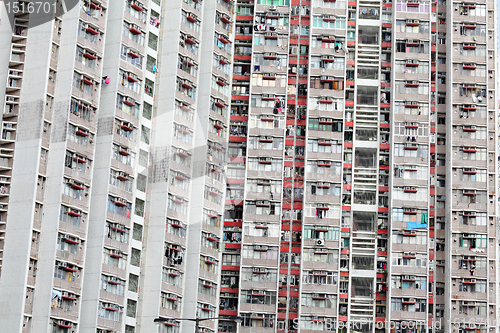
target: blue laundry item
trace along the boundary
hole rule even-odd
[[[427,223],[409,222],[407,222],[407,229],[426,229],[427,227]]]

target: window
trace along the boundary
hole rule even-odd
[[[322,76],[320,77],[311,77],[310,80],[310,88],[315,89],[340,90],[344,90],[344,79],[342,78],[336,78],[332,76]],[[358,87],[358,91],[359,93],[359,89]]]
[[[92,143],[94,139],[94,135],[87,130],[81,127],[76,126],[70,123],[68,123],[68,139],[71,141],[81,145],[85,147],[89,146],[89,143]]]
[[[286,75],[275,74],[271,74],[267,73],[268,74],[253,73],[252,78],[252,86],[261,87],[286,87]]]
[[[78,100],[74,98],[71,98],[70,111],[73,115],[75,115],[80,118],[89,122],[91,122],[95,119],[96,109],[90,105],[84,102]]]
[[[56,261],[54,276],[55,278],[64,280],[70,282],[75,283],[76,280],[78,275],[79,270],[78,267],[72,264],[65,262]]]
[[[130,97],[125,96],[118,94],[117,95],[117,99],[116,108],[122,111],[127,114],[136,117],[134,118],[139,118],[139,113],[140,105],[134,100]]]
[[[190,36],[187,35],[181,32],[180,34],[180,38],[179,45],[184,48],[196,55],[198,54],[199,44],[199,43],[194,37]]]
[[[80,200],[84,199],[84,195],[85,193],[85,198],[88,194],[88,188],[85,184],[81,183],[78,182],[72,179],[65,178],[63,179],[62,192],[63,194],[75,199]]]
[[[419,1],[411,0],[408,1],[404,0],[398,0],[396,6],[396,11],[399,12],[420,13],[429,13],[430,11],[430,3],[428,2]]]
[[[241,303],[253,304],[270,305],[276,305],[276,291],[258,290],[240,290]]]
[[[196,15],[193,13],[182,10],[181,17],[181,23],[182,23],[195,32],[199,33],[200,31],[200,23]]]
[[[392,239],[392,243],[402,244],[423,245],[427,245],[427,233],[423,231],[403,230],[393,230]]]
[[[210,249],[217,251],[219,251],[219,244],[220,240],[218,236],[204,232],[202,232],[201,242],[201,246]]]
[[[214,75],[212,75],[212,81],[211,87],[216,91],[224,95],[225,96],[229,96],[230,92],[229,88],[229,84],[225,80]]]
[[[426,307],[427,309],[427,300],[423,299],[409,298],[391,298],[391,311],[395,311],[416,312],[427,312]]]
[[[121,269],[125,269],[127,264],[127,255],[123,253],[119,250],[104,248],[103,253],[104,251],[103,264],[104,264]]]
[[[304,233],[303,235],[304,239],[313,239],[334,240],[338,240],[339,238],[340,230],[338,227],[324,226],[304,226]]]
[[[139,280],[139,276],[133,274],[129,274],[129,282],[128,289],[129,291],[137,293],[138,292]]]
[[[464,279],[459,279],[459,292],[478,293],[486,293],[486,280],[480,280],[469,278],[462,278]]]
[[[427,224],[428,220],[428,214],[427,210],[416,209],[408,208],[393,208],[392,217],[393,221],[404,222],[414,222],[418,223]]]
[[[139,224],[135,223],[134,222],[133,231],[133,239],[137,241],[142,241],[142,236],[143,226]]]
[[[135,140],[136,133],[137,131],[133,124],[132,124],[128,122],[117,119],[115,119],[115,133],[121,137],[125,138],[132,141]]]
[[[135,157],[135,153],[128,148],[124,146],[116,145],[118,144],[113,144],[112,149],[112,153],[113,159],[114,159],[124,164],[129,166],[133,166],[134,164]]]
[[[192,59],[186,56],[180,55],[179,55],[177,67],[192,76],[197,77],[198,71],[198,64]]]
[[[250,149],[269,150],[282,150],[283,148],[283,139],[281,138],[268,137],[264,136],[260,137],[255,137],[251,136],[249,137],[248,138],[248,148]]]
[[[200,269],[204,270],[205,271],[213,273],[217,273],[218,271],[219,262],[215,259],[211,257],[203,255],[200,255]]]
[[[428,191],[426,187],[404,186],[406,187],[394,187],[393,194],[393,199],[397,200],[410,201],[412,202],[417,201],[427,201],[428,195]]]
[[[428,146],[426,145],[412,144],[394,144],[394,156],[401,157],[421,157],[425,158],[428,157]]]
[[[144,8],[144,7],[141,2],[138,1],[128,0],[128,3],[126,7],[126,12],[138,20],[144,23],[146,23],[147,13],[147,8]]]
[[[142,89],[142,81],[139,76],[136,75],[130,72],[127,72],[121,69],[119,69],[119,73],[118,80],[121,84],[123,86],[137,94],[140,94]]]
[[[79,210],[62,205],[61,207],[60,216],[60,221],[79,227],[82,222],[84,221],[81,217],[86,218],[86,214]]]
[[[460,224],[467,225],[481,225],[485,226],[487,221],[487,215],[486,213],[478,212],[465,212],[465,211],[459,213],[459,218]]]
[[[405,275],[395,276],[393,275],[391,279],[391,287],[397,289],[410,289],[427,290],[427,278],[424,276]]]
[[[93,92],[93,87],[95,83],[92,78],[88,77],[87,77],[83,74],[77,73],[79,72],[74,72],[73,81],[73,87],[74,87],[83,92],[91,96]]]
[[[78,35],[84,39],[89,41],[94,44],[97,44],[98,39],[100,35],[99,29],[92,26],[82,21],[79,21],[78,31]]]
[[[220,227],[221,217],[216,211],[210,211],[206,209],[203,209],[203,222],[216,227],[218,228]]]
[[[168,208],[172,210],[182,214],[187,215],[187,201],[183,198],[173,195],[169,193],[168,196]]]
[[[129,243],[129,228],[127,228],[123,225],[118,224],[118,223],[106,221],[106,229],[105,233],[107,238],[115,240],[122,243],[127,244]]]
[[[337,272],[321,271],[313,271],[315,270],[308,271],[304,270],[302,276],[302,281],[304,284],[308,284],[331,285],[336,285],[338,281],[338,276]]]
[[[181,246],[168,243],[165,243],[165,256],[167,259],[167,266],[171,267],[175,267],[182,264],[185,249]]]
[[[198,293],[211,297],[217,297],[217,284],[207,280],[202,279],[198,279]]]
[[[377,105],[378,99],[378,88],[376,87],[364,86],[358,86],[357,102],[358,104],[371,105]]]
[[[154,97],[154,82],[146,78],[145,81],[145,91],[146,95],[151,96],[149,97]]]
[[[66,151],[65,163],[65,167],[69,168],[83,174],[87,173],[86,172],[90,167],[91,162],[85,157],[81,155],[79,155],[70,151]]]
[[[76,255],[78,254],[78,250],[81,243],[80,239],[71,236],[66,234],[59,233],[58,235],[57,244],[57,249],[61,251],[68,252],[71,254]]]
[[[127,311],[126,315],[129,317],[135,318],[136,317],[137,305],[137,301],[131,300],[132,299],[127,299]]]
[[[79,296],[76,295],[72,293],[65,291],[61,291],[53,288],[52,292],[52,296],[51,307],[54,308],[58,308],[65,312],[68,311],[72,311],[73,309],[73,305],[78,302]]]
[[[162,274],[162,281],[168,284],[170,284],[178,287],[182,287],[182,285],[183,273],[173,268],[171,268],[163,267]]]
[[[140,267],[141,261],[141,251],[137,249],[133,248],[132,247],[130,264],[137,267]]]
[[[146,191],[147,182],[147,178],[145,175],[139,174],[137,176],[136,186],[137,190],[138,190],[145,193]]]
[[[239,314],[243,320],[241,326],[245,327],[266,328],[273,328],[275,321],[275,314],[244,313]],[[278,0],[263,0],[258,0],[259,3],[266,1],[270,2],[273,1],[278,2]],[[279,0],[280,1],[290,1],[288,0]]]
[[[274,260],[278,260],[278,248],[273,246],[257,245],[243,245],[242,254],[243,258],[255,259]]]
[[[304,307],[309,307],[330,308],[336,308],[336,305],[337,299],[335,295],[325,294],[315,294],[303,293],[302,295],[301,302],[301,306]]]
[[[90,16],[95,19],[99,19],[100,14],[101,16],[101,11],[103,14],[105,10],[96,4],[88,0],[85,0],[81,2],[81,10],[86,14]]]
[[[309,130],[323,131],[334,132],[342,132],[343,125],[343,121],[341,119],[319,118],[310,118],[309,120],[309,124],[308,126]]]
[[[146,168],[148,165],[148,152],[143,150],[140,150],[139,155],[139,165]]]
[[[485,302],[467,301],[458,301],[459,314],[461,314],[471,316],[486,316],[487,314],[487,306]]]
[[[146,68],[148,71],[152,73],[156,73],[157,70],[156,65],[156,59],[149,55],[147,55]]]
[[[146,103],[144,103],[143,108],[143,117],[149,120],[151,120],[152,114],[152,106],[150,104]]]
[[[312,27],[314,28],[335,29],[345,29],[346,25],[346,19],[343,17],[337,17],[332,15],[316,16],[317,15],[313,16],[313,23]]]
[[[275,172],[282,172],[282,159],[274,158],[255,158],[249,157],[247,160],[248,170],[258,171]]]
[[[341,163],[339,162],[321,161],[308,161],[306,167],[306,172],[308,173],[321,174],[340,175],[341,169]]]
[[[209,118],[208,132],[213,134],[221,138],[225,138],[227,134],[227,128],[224,122],[222,121]]]
[[[122,44],[121,49],[121,53],[120,55],[121,59],[141,69],[142,69],[143,56],[136,50],[130,47],[123,45]]]
[[[131,40],[141,46],[144,46],[145,33],[142,30],[138,25],[132,24],[124,21],[123,26],[123,35]],[[151,32],[150,35],[151,37]]]
[[[280,203],[279,202],[267,201],[246,201],[246,204],[247,214],[270,215],[280,215],[281,207]]]
[[[188,80],[178,77],[176,80],[177,89],[178,91],[194,100],[195,98],[196,100],[196,88],[193,83]],[[212,81],[212,87],[213,85],[214,81],[213,83]]]
[[[129,175],[121,171],[113,170],[115,169],[110,169],[110,175],[109,184],[116,187],[117,188],[128,192],[132,192],[132,187],[133,181]]]
[[[465,247],[471,249],[480,248],[485,249],[487,246],[487,235],[475,234],[460,234],[459,239],[459,246],[461,247]]]
[[[425,254],[414,253],[410,255],[405,255],[405,253],[393,253],[392,264],[392,265],[399,266],[405,266],[422,267],[426,267],[427,259],[427,255]]]
[[[130,218],[130,213],[132,204],[127,201],[124,199],[109,195],[108,196],[108,200],[107,209],[109,212],[117,214],[125,217]]]
[[[222,265],[237,266],[239,266],[241,257],[240,254],[223,254],[222,259]]]
[[[304,262],[320,262],[333,263],[338,262],[339,255],[339,251],[337,250],[322,248],[304,248],[302,254]]]
[[[370,26],[360,26],[358,29],[358,43],[363,44],[365,44],[374,45],[379,43],[379,29],[378,27]]]
[[[277,269],[266,268],[262,267],[242,267],[241,273],[241,277],[242,281],[266,282],[272,282],[277,283]]]
[[[75,60],[80,63],[84,66],[89,68],[93,70],[95,67],[97,56],[91,51],[89,51],[77,45]]]

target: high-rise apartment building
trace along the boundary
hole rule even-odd
[[[96,333],[135,332],[181,333],[195,331],[195,323],[180,318],[217,318],[200,322],[199,332],[283,333],[328,331],[374,333],[499,333],[499,259],[498,180],[497,9],[496,1],[357,0],[80,0],[74,8],[57,1],[58,14],[46,19],[26,1],[0,7],[0,79],[7,83],[0,95],[3,109],[0,145],[0,327],[6,332]],[[162,324],[152,322],[157,316],[166,319]],[[243,317],[238,326],[232,316]]]

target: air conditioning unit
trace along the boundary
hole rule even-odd
[[[323,246],[325,245],[325,241],[321,239],[317,240],[316,241],[316,245],[319,246]]]
[[[380,251],[384,251],[384,248],[380,247],[378,247],[377,250]]]
[[[272,11],[277,11],[277,7],[273,5],[269,7],[269,10]]]

